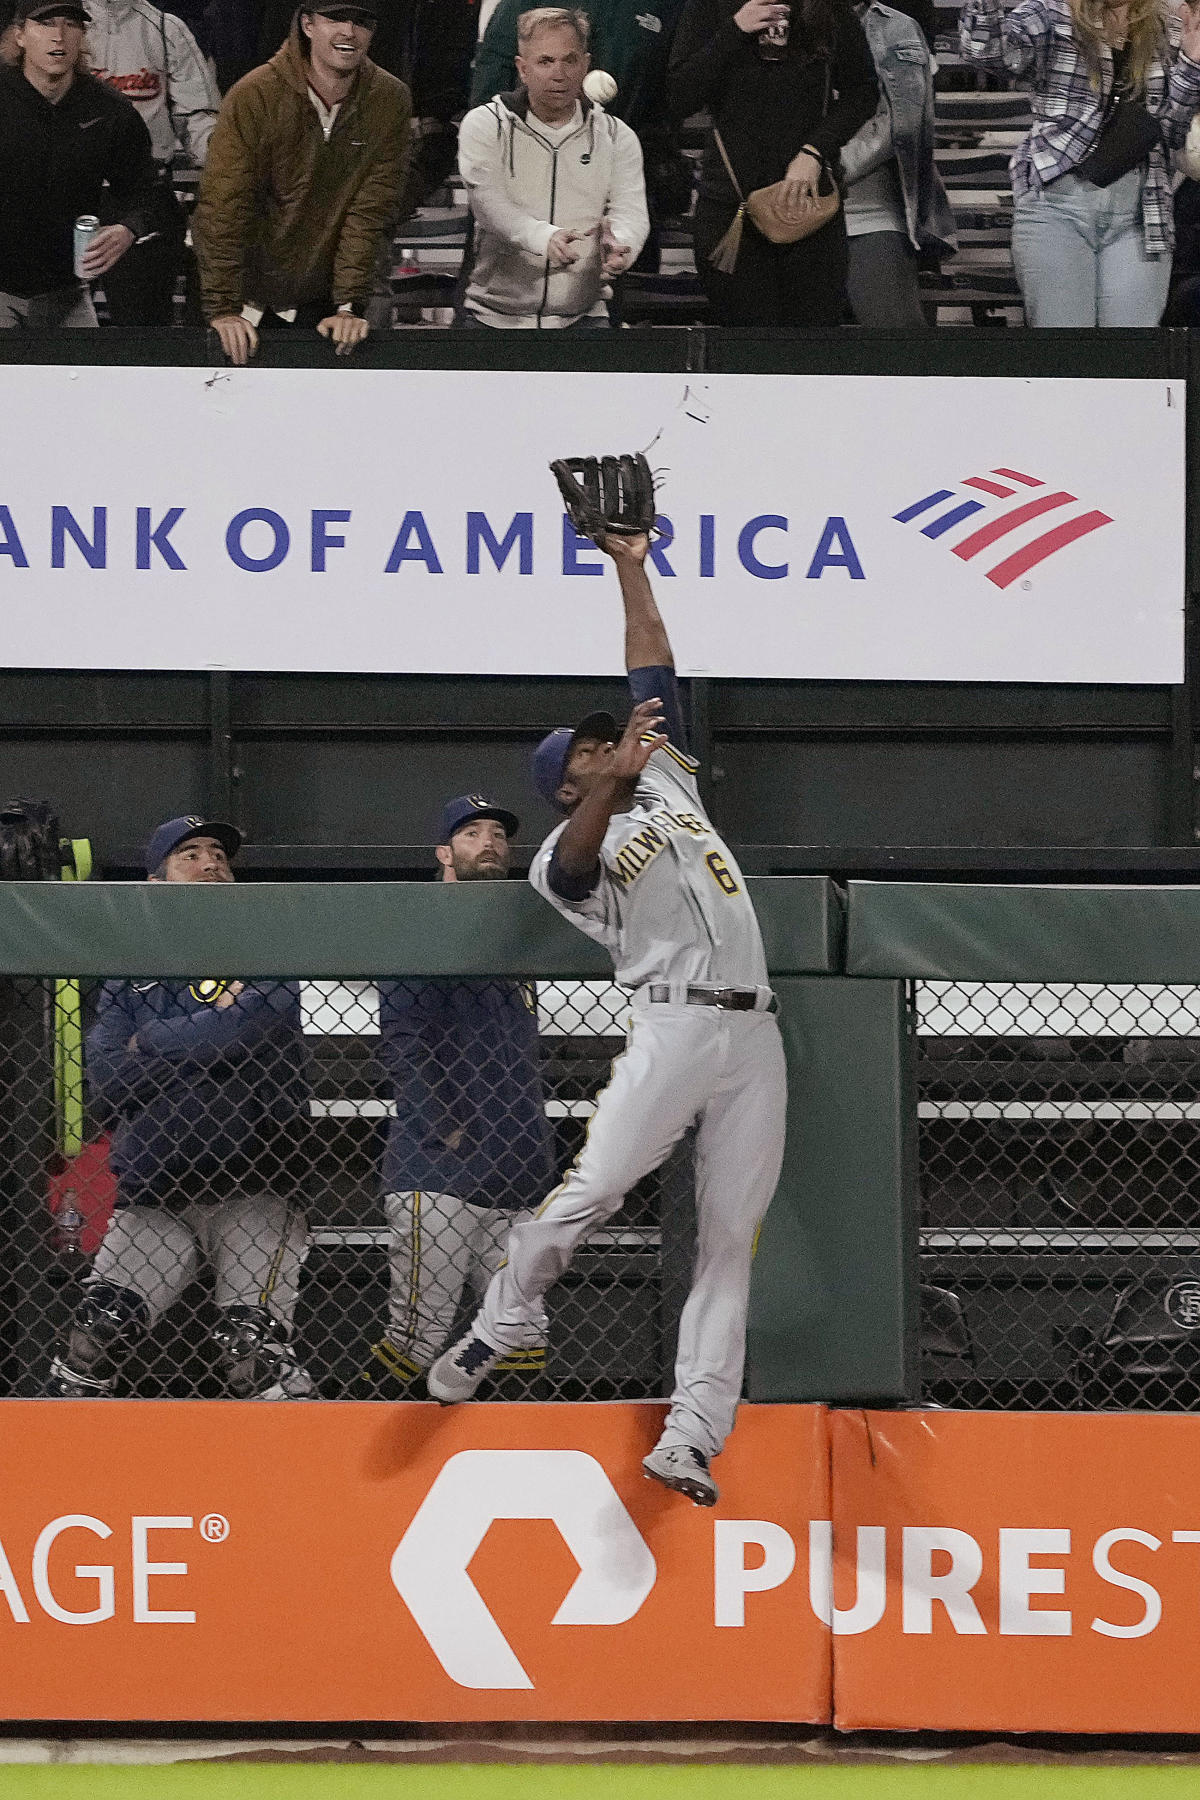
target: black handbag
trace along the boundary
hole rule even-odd
[[[1114,83],[1099,135],[1093,148],[1077,167],[1075,173],[1097,187],[1106,188],[1146,160],[1151,151],[1162,142],[1160,123],[1115,73]]]

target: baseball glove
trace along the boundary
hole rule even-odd
[[[49,801],[15,800],[0,805],[0,880],[60,880],[63,858],[60,848],[58,819]]]
[[[602,535],[633,536],[652,533],[656,514],[653,476],[644,454],[575,458],[555,460],[549,465],[560,489],[566,511],[577,534],[595,541]]]

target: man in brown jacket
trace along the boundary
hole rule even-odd
[[[298,10],[288,41],[271,60],[239,81],[225,97],[212,138],[192,225],[206,314],[231,362],[242,366],[256,351],[261,323],[314,325],[344,356],[366,337],[368,326],[361,314],[371,287],[379,241],[394,219],[408,152],[411,104],[407,86],[367,60],[379,0],[330,0],[326,10]]]

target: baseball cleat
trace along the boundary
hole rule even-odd
[[[427,1373],[426,1382],[429,1395],[442,1404],[452,1404],[472,1398],[482,1382],[503,1358],[505,1353],[495,1348],[473,1333],[469,1333],[434,1362]]]
[[[717,1503],[718,1491],[710,1472],[707,1458],[693,1446],[679,1444],[658,1445],[643,1460],[643,1471],[647,1477],[658,1481],[671,1490],[683,1494],[699,1506],[710,1507]]]
[[[67,1398],[113,1398],[116,1376],[100,1379],[73,1369],[62,1357],[56,1356],[52,1361],[43,1391],[46,1397]]]

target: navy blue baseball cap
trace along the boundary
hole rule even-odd
[[[562,783],[567,763],[574,745],[581,740],[593,740],[601,742],[617,742],[622,733],[613,715],[605,710],[588,714],[576,727],[560,727],[548,734],[535,749],[532,761],[532,774],[535,787],[544,799],[561,811],[555,796]]]
[[[480,794],[458,796],[445,804],[442,814],[440,842],[447,845],[455,833],[463,826],[477,819],[495,819],[502,825],[507,838],[513,838],[519,827],[519,818],[512,812],[498,806]]]
[[[214,837],[222,846],[231,861],[242,845],[242,836],[239,830],[229,823],[211,820],[195,815],[176,817],[160,824],[151,835],[145,851],[145,867],[148,875],[155,874],[167,857],[184,842],[198,836]]]
[[[82,25],[91,24],[91,16],[77,0],[19,0],[13,19],[14,24],[22,24],[30,20],[40,21],[59,16],[70,17]]]

